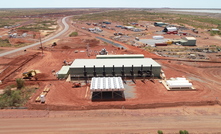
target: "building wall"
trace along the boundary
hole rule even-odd
[[[79,67],[81,68],[70,68],[70,71],[71,77],[83,77],[84,75],[84,67]],[[160,77],[161,67],[154,67],[153,65],[152,70],[152,71],[154,75],[154,77],[158,77],[158,78]],[[112,76],[113,67],[105,67],[106,76]],[[131,77],[131,75],[130,71],[132,70],[132,66],[128,67],[124,67],[125,75],[129,77],[130,75]],[[103,68],[99,67],[95,67],[95,70],[98,76],[103,76]],[[86,66],[87,75],[89,75],[89,77],[93,77],[93,74],[94,68],[87,68]],[[122,67],[116,67],[114,69],[115,71],[115,75],[120,76],[121,76],[121,73]],[[135,67],[133,67],[135,77],[136,76],[138,76],[138,71],[142,68],[137,66]],[[150,70],[150,67],[143,67],[144,72],[145,71]]]
[[[129,58],[144,58],[144,55],[140,54],[141,55],[136,54],[138,55],[133,54],[135,55],[98,55],[97,54],[96,59],[116,59]]]
[[[196,44],[196,40],[187,40],[187,42],[185,42],[184,41],[183,46],[195,46]]]

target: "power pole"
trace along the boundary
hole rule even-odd
[[[39,30],[39,38],[42,51],[42,56],[43,54],[43,48],[41,38],[41,34]]]
[[[89,44],[87,44],[87,48],[86,49],[88,58],[89,56],[90,58],[89,48]]]

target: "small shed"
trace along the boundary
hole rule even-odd
[[[60,79],[64,79],[68,77],[69,73],[69,67],[71,66],[62,66],[62,67],[57,73],[57,78]]]

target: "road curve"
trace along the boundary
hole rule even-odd
[[[66,32],[69,28],[69,26],[66,21],[67,18],[71,16],[67,16],[67,17],[62,18],[62,22],[64,26],[64,29],[60,32],[55,35],[44,40],[42,40],[42,43],[44,43],[53,39],[60,36],[61,35]],[[22,51],[29,48],[36,46],[40,44],[40,42],[36,43],[23,47],[9,51],[5,52],[0,54],[0,57],[14,53],[20,51]]]

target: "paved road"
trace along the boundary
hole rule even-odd
[[[68,17],[64,17],[62,20],[63,26],[64,24],[64,29],[60,32],[53,36],[42,41],[42,43],[44,43],[53,39],[60,36],[61,35],[66,32],[69,28],[69,26],[66,21],[67,18],[71,16],[66,16]],[[20,51],[22,51],[29,48],[39,45],[40,45],[40,42],[36,43],[23,47],[9,51],[5,52],[0,54],[0,57],[10,54]]]

